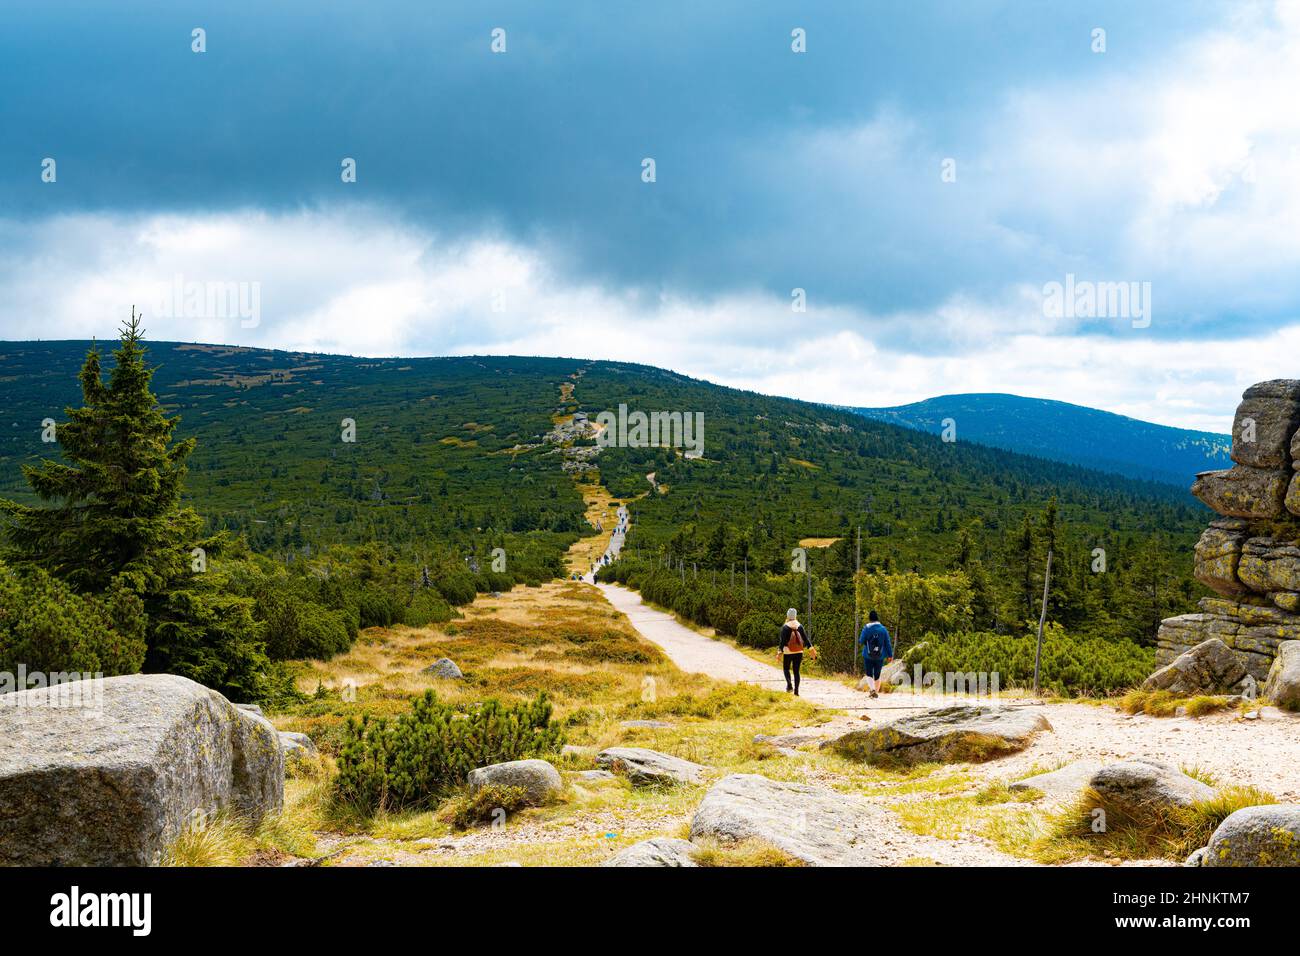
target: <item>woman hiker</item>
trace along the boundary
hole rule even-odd
[[[812,647],[812,643],[802,625],[797,619],[797,609],[791,608],[787,610],[786,621],[781,630],[778,645],[778,651],[782,656],[783,673],[787,684],[787,691],[799,697],[800,671],[804,651]]]

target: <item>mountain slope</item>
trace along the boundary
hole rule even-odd
[[[991,393],[942,396],[903,406],[853,409],[865,417],[939,435],[943,431],[945,418],[955,421],[957,439],[1147,480],[1161,481],[1186,488],[1196,472],[1229,467],[1230,436],[1168,427],[1069,403],[1004,394]]]
[[[213,527],[244,533],[257,549],[279,553],[347,541],[382,540],[415,550],[431,538],[469,552],[502,545],[513,555],[526,548],[555,559],[580,535],[588,533],[581,497],[549,432],[564,415],[619,408],[704,414],[704,457],[690,460],[672,447],[611,447],[598,452],[598,477],[622,498],[650,492],[649,472],[669,491],[639,499],[631,548],[658,547],[691,523],[703,528],[721,520],[750,530],[756,555],[777,566],[802,537],[841,537],[860,524],[866,546],[888,553],[899,566],[934,566],[949,559],[955,527],[977,517],[990,532],[1006,533],[1056,495],[1064,522],[1119,549],[1122,540],[1169,533],[1180,550],[1193,539],[1204,512],[1183,490],[934,437],[823,406],[728,389],[647,366],[553,358],[487,357],[379,359],[157,342],[148,343],[159,400],[182,417],[179,434],[198,437],[188,484],[189,499]],[[41,443],[41,422],[80,402],[76,376],[88,342],[0,343],[0,390],[9,423],[0,434],[0,494],[30,500],[18,466],[23,461],[56,454],[57,445]],[[343,441],[344,419],[355,421],[356,442]]]

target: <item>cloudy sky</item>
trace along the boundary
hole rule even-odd
[[[1071,401],[1178,426],[1226,430],[1242,387],[1261,378],[1300,377],[1300,10],[1296,2],[834,2],[531,0],[519,3],[370,0],[366,3],[65,1],[0,9],[0,338],[106,338],[133,302],[145,310],[150,337],[377,355],[540,354],[635,360],[758,391],[842,404],[888,405],[951,392],[1004,391]],[[1078,294],[1122,282],[1132,298],[1052,305],[1053,282]]]

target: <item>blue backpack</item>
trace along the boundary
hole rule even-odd
[[[869,628],[864,646],[864,652],[866,657],[873,660],[883,658],[883,651],[884,647],[880,629],[874,628]]]

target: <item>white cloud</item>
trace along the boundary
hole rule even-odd
[[[1006,331],[1011,312],[956,299],[933,314],[879,317],[811,302],[807,314],[792,313],[789,299],[756,292],[701,299],[567,284],[539,251],[492,239],[449,242],[386,217],[379,209],[358,208],[327,213],[232,213],[219,216],[67,217],[32,223],[0,222],[0,235],[23,235],[0,278],[0,295],[15,307],[2,327],[6,338],[109,338],[133,299],[182,274],[187,281],[260,282],[262,317],[256,328],[242,328],[238,317],[146,318],[150,338],[377,355],[530,354],[616,359],[659,366],[724,384],[833,404],[887,406],[952,392],[1001,391],[1064,400],[1169,424],[1224,431],[1241,390],[1253,381],[1295,373],[1289,358],[1300,353],[1300,321],[1261,339],[1166,343],[1136,329],[1101,337],[1024,321]],[[889,347],[899,322],[919,322],[934,337],[963,337],[960,349]]]

